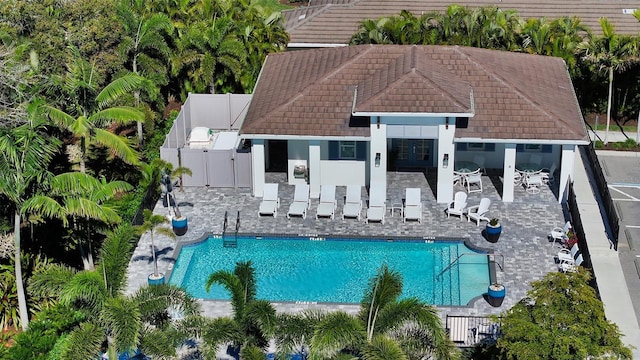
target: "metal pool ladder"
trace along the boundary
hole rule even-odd
[[[501,264],[497,262],[495,262],[496,255],[502,258],[503,264],[504,262],[504,257],[502,254],[498,253],[491,254],[469,253],[463,253],[457,257],[446,267],[436,276],[436,279],[439,279],[445,272],[449,270],[464,256],[489,256],[490,258],[490,262],[494,262],[499,267],[502,272],[503,270],[503,265],[499,265]]]
[[[228,248],[236,248],[237,246],[237,242],[238,234],[240,226],[240,211],[237,211],[237,215],[235,229],[235,233],[233,237],[227,237],[226,234],[226,228],[228,223],[227,218],[227,213],[225,210],[225,216],[223,228],[223,247]]]

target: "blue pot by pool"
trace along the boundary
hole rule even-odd
[[[506,289],[507,288],[502,285],[496,286],[491,284],[488,288],[488,303],[494,307],[498,307],[501,306],[504,299],[506,295]]]
[[[493,226],[487,225],[485,229],[487,242],[488,241],[492,243],[493,243],[497,242],[500,236],[502,229],[501,225],[495,226]]]
[[[156,278],[157,277],[154,277],[152,273],[148,277],[148,284],[151,286],[155,285],[159,285],[164,284],[165,280],[165,278],[164,274],[159,274],[160,276]]]
[[[187,232],[188,228],[188,221],[187,217],[182,216],[184,217],[176,218],[172,218],[172,225],[174,233],[178,236],[182,236],[183,235]]]

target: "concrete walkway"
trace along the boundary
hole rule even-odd
[[[618,131],[609,131],[607,136],[606,131],[599,130],[594,132],[589,130],[588,132],[590,137],[592,141],[598,139],[604,141],[606,137],[608,142],[623,142],[627,140],[627,138],[622,132]],[[627,136],[631,139],[635,140],[636,142],[640,142],[638,137],[638,133],[634,131],[635,132],[625,132]]]
[[[581,156],[576,157],[574,188],[589,250],[594,274],[597,282],[600,295],[604,305],[605,315],[609,320],[617,324],[623,335],[623,343],[633,346],[640,344],[640,327],[636,318],[632,302],[618,254],[610,244],[598,203],[594,194],[595,183],[590,170],[585,168],[584,164],[588,161],[585,153],[581,149]],[[640,359],[640,349],[636,347],[633,351],[633,358]]]

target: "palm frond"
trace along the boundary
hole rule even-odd
[[[115,224],[120,222],[121,218],[114,209],[112,209],[104,205],[99,204],[86,198],[67,198],[65,204],[68,214],[77,217],[88,219],[98,220],[110,224]]]
[[[121,106],[117,107],[112,107],[100,110],[92,114],[88,119],[93,123],[107,123],[105,124],[116,123],[122,125],[129,124],[136,121],[144,121],[145,117],[144,112],[134,107]]]
[[[362,350],[362,360],[407,360],[407,358],[399,344],[393,340],[380,335],[373,337],[372,341],[365,345]]]
[[[265,359],[265,352],[260,348],[254,345],[247,345],[242,347],[240,354],[241,358],[247,360],[261,360]]]
[[[34,214],[49,218],[54,218],[62,220],[65,227],[68,224],[67,217],[68,214],[66,209],[59,204],[55,199],[44,195],[36,195],[24,201],[22,210],[22,214]]]
[[[114,80],[105,86],[96,97],[96,100],[100,109],[102,109],[118,100],[123,95],[132,93],[135,90],[139,90],[145,81],[144,77],[138,75],[133,73],[129,73]]]
[[[241,331],[238,326],[237,322],[230,318],[226,317],[219,318],[211,319],[205,321],[202,337],[205,346],[204,347],[206,358],[214,358],[219,346],[226,343],[231,343],[238,344],[242,338]]]
[[[73,304],[88,308],[93,314],[98,315],[98,311],[107,297],[107,293],[102,275],[94,271],[81,271],[73,276],[68,283],[64,286],[60,292],[60,302],[64,304]]]
[[[205,288],[207,292],[215,284],[223,286],[231,295],[231,301],[235,316],[239,319],[243,316],[246,304],[244,294],[244,287],[239,278],[234,274],[229,271],[223,270],[219,270],[210,275],[205,284]]]
[[[182,289],[172,285],[164,284],[153,286],[146,286],[139,289],[134,295],[136,303],[140,309],[144,321],[154,324],[155,319],[160,318],[159,314],[168,314],[169,310],[180,316],[187,316],[199,314],[200,308],[198,302]]]
[[[33,296],[49,296],[52,294],[59,295],[64,287],[66,286],[76,273],[76,271],[69,267],[57,264],[52,264],[41,270],[34,273],[29,280],[29,289]]]
[[[97,271],[104,274],[110,296],[114,296],[119,293],[125,284],[125,277],[130,255],[135,245],[135,239],[134,234],[130,224],[123,224],[107,234],[99,253],[99,263]]]
[[[337,312],[329,313],[316,327],[311,342],[310,352],[312,356],[318,356],[322,358],[329,358],[334,357],[337,353],[346,348],[357,348],[366,342],[366,332],[363,323],[357,318],[342,311]]]
[[[121,159],[128,164],[135,165],[139,163],[139,153],[132,149],[129,141],[125,138],[112,133],[106,130],[100,129],[95,129],[95,141],[111,150],[115,156]]]
[[[139,344],[139,339],[142,329],[141,316],[140,311],[133,300],[120,296],[107,299],[102,307],[100,318],[105,325],[112,336],[118,353],[128,352],[137,348]]]
[[[91,323],[85,322],[71,332],[67,338],[65,338],[65,343],[62,347],[61,354],[61,359],[72,360],[98,359],[100,355],[100,350],[104,337],[104,332],[98,325]]]
[[[253,324],[255,324],[265,338],[270,338],[274,336],[277,323],[276,311],[272,304],[268,301],[264,300],[253,300],[247,304],[245,316],[247,321]]]
[[[63,129],[71,129],[72,125],[77,119],[69,114],[65,113],[65,112],[50,105],[42,105],[42,110],[45,115],[57,126]]]

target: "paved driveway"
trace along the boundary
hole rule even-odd
[[[619,256],[638,322],[640,322],[640,153],[630,152],[596,151],[600,162],[620,219],[620,235],[618,241],[618,250]]]

